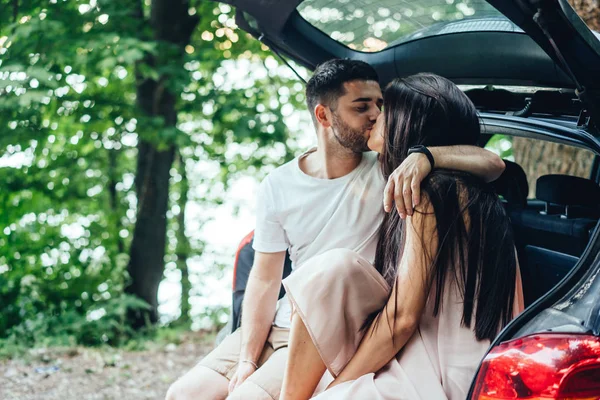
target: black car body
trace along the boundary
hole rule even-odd
[[[356,22],[351,7],[373,7],[373,16],[392,13],[400,22],[424,4],[434,7],[435,1],[371,1],[323,0],[293,1],[240,0],[229,2],[237,7],[237,24],[282,55],[312,70],[326,59],[344,57],[368,61],[378,72],[383,86],[396,77],[421,72],[434,72],[460,84],[479,110],[482,122],[482,147],[494,135],[524,138],[589,150],[593,158],[588,177],[578,178],[559,173],[547,174],[535,180],[535,195],[530,197],[527,173],[515,163],[507,162],[506,172],[494,185],[503,198],[515,233],[527,308],[496,337],[473,382],[469,399],[600,399],[600,231],[597,227],[600,214],[600,43],[598,34],[590,31],[565,0],[516,0],[462,1],[472,15],[468,18],[435,22],[435,18],[417,20],[394,40],[373,40],[376,51],[366,52],[349,39],[372,28],[375,19]],[[354,26],[346,32],[330,30],[338,21],[317,18],[310,22],[310,12],[320,7],[328,7],[329,15],[338,15]],[[242,269],[250,270],[251,265],[237,266],[237,278]],[[233,285],[238,294],[246,283]],[[239,297],[234,305],[239,316]]]

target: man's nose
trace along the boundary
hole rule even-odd
[[[381,113],[381,110],[378,108],[380,107],[374,106],[370,114],[370,119],[373,121],[375,121]]]

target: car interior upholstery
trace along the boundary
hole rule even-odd
[[[505,160],[507,166],[504,174],[494,183],[497,193],[502,197],[512,225],[522,275],[525,305],[528,306],[556,285],[575,265],[585,249],[598,222],[600,198],[600,186],[591,180],[567,175],[543,175],[536,180],[536,200],[527,200],[528,187],[526,175],[522,168],[516,163]]]

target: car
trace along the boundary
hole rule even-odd
[[[394,78],[421,72],[432,72],[451,79],[472,99],[480,114],[483,146],[513,141],[512,156],[506,160],[506,171],[494,184],[511,220],[523,281],[526,309],[497,335],[480,365],[469,392],[468,399],[600,399],[600,188],[600,35],[590,30],[565,0],[438,0],[410,1],[388,0],[373,1],[325,0],[287,1],[237,0],[231,2],[236,8],[236,20],[238,25],[270,47],[275,53],[309,69],[331,58],[347,58],[367,61],[377,70],[383,87]],[[251,264],[238,264],[234,276],[234,330],[239,323],[240,300]],[[251,252],[248,237],[241,251]],[[550,166],[543,171],[536,167],[542,164]],[[577,163],[579,170],[569,169]]]

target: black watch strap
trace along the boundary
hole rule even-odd
[[[428,159],[430,163],[431,167],[432,171],[433,170],[435,166],[435,162],[434,158],[432,154],[426,146],[422,145],[412,146],[408,151],[408,155],[415,153],[421,153],[425,155]]]

